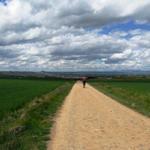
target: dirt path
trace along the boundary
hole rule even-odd
[[[56,125],[54,131],[53,129],[53,134],[51,142],[48,146],[48,150],[150,150],[150,119],[147,118],[135,112],[120,104],[88,85],[84,90],[80,83],[76,83],[71,91],[64,104],[61,110],[59,115],[56,120]]]

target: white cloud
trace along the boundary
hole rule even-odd
[[[63,1],[59,0],[53,0],[49,1],[45,0],[12,0],[8,2],[7,6],[0,4],[0,69],[16,69],[23,70],[27,68],[35,70],[39,70],[43,69],[48,70],[59,70],[64,69],[85,70],[92,69],[101,70],[118,69],[116,68],[129,69],[149,68],[150,64],[149,60],[150,54],[150,31],[140,30],[131,30],[127,32],[121,31],[115,31],[108,34],[102,34],[101,28],[106,25],[110,25],[111,23],[132,20],[138,23],[150,23],[150,1],[148,0],[139,1],[135,0],[126,0],[122,1],[118,0],[76,0],[72,1],[66,0]]]

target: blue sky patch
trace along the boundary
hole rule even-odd
[[[123,31],[128,32],[126,31],[140,29],[149,31],[150,29],[150,24],[146,23],[140,24],[141,23],[137,23],[133,21],[127,21],[129,22],[119,23],[114,23],[110,25],[106,26],[105,25],[99,33],[104,34],[109,34],[110,32],[117,31]]]
[[[0,3],[4,3],[2,4],[7,5],[8,0],[0,0]]]

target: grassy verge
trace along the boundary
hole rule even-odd
[[[93,86],[107,95],[113,98],[123,104],[149,117],[150,117],[150,81],[129,81],[108,81],[94,80],[90,82]]]
[[[51,92],[38,98],[33,99],[29,104],[25,106],[25,107],[18,110],[11,115],[7,117],[0,121],[0,149],[5,150],[42,150],[46,149],[46,144],[49,139],[49,132],[53,122],[53,118],[56,112],[61,105],[66,95],[67,95],[71,88],[73,83],[71,82],[66,82],[61,86],[57,88]]]

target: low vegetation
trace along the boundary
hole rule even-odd
[[[41,96],[42,95],[53,90],[57,87],[63,84],[65,82],[62,80],[40,80],[14,79],[0,79],[0,118],[1,118],[6,114],[13,112],[25,105],[25,104],[29,102],[35,97]]]
[[[2,94],[4,95],[0,99],[1,103],[3,103],[4,99],[8,102],[6,104],[6,101],[0,109],[2,111],[4,106],[8,110],[1,113],[2,118],[0,120],[0,149],[5,150],[42,150],[46,149],[46,145],[49,138],[50,127],[51,127],[53,122],[53,118],[56,112],[61,105],[65,97],[68,93],[73,85],[73,81],[57,80],[48,81],[38,80],[1,80],[0,82],[3,83],[4,88]],[[6,90],[9,92],[6,94]],[[22,89],[25,92],[21,92]],[[2,87],[2,83],[0,86]],[[7,95],[11,95],[10,97]],[[17,92],[19,95],[18,97]]]
[[[135,79],[137,80],[129,79],[110,79],[110,78],[106,80],[105,79],[103,80],[101,79],[91,80],[90,83],[99,90],[103,92],[111,97],[115,99],[121,103],[145,115],[150,117],[150,80],[141,80]]]

